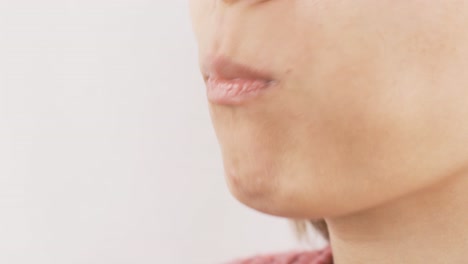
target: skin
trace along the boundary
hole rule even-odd
[[[332,0],[328,1],[306,0],[235,1],[191,0],[190,7],[201,60],[207,57],[222,55],[236,62],[270,72],[278,83],[277,87],[242,105],[232,106],[209,104],[212,120],[221,147],[228,185],[233,195],[241,202],[264,213],[297,219],[325,218],[329,227],[336,264],[365,263],[429,263],[463,263],[467,258],[462,253],[468,251],[468,170],[468,29],[468,2],[460,0],[429,1],[417,0]]]

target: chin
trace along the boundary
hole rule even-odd
[[[327,196],[318,187],[316,190],[306,190],[300,184],[293,180],[297,175],[293,175],[290,169],[287,170],[281,169],[289,166],[281,166],[281,162],[265,163],[258,162],[248,163],[243,163],[242,160],[234,166],[224,158],[225,177],[231,194],[241,203],[257,211],[274,216],[296,219],[305,219],[322,218],[326,215],[335,214],[333,206],[327,206]],[[305,190],[308,195],[303,195]],[[268,164],[275,164],[274,166]]]
[[[278,195],[278,184],[277,177],[272,166],[259,159],[251,160],[246,159],[228,158],[224,157],[224,167],[226,180],[232,194],[241,202],[249,206],[253,203],[255,204],[261,201],[272,201],[275,195]]]

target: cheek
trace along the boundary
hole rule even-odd
[[[410,10],[416,10],[416,0],[409,3],[390,1],[375,1],[360,0],[326,4],[323,7],[325,14],[315,19],[323,26],[304,30],[312,39],[307,39],[313,52],[313,57],[294,65],[290,90],[309,100],[302,106],[320,114],[314,122],[322,124],[320,130],[327,131],[323,135],[331,144],[361,146],[364,150],[369,138],[382,139],[382,143],[387,141],[384,135],[400,133],[400,130],[416,130],[423,126],[422,122],[431,116],[441,89],[448,84],[447,80],[458,76],[446,69],[456,69],[461,56],[453,52],[462,46],[459,40],[453,41],[455,36],[462,35],[445,24],[459,28],[452,19],[443,19],[455,11],[441,10],[438,16],[434,15],[437,6],[427,4],[420,7],[417,15],[411,14]],[[352,8],[351,2],[360,8]],[[297,53],[308,53],[306,49]]]

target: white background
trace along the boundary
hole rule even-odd
[[[209,264],[257,253],[288,250],[298,246],[288,221],[260,214],[241,205],[230,196],[224,182],[218,147],[210,123],[202,82],[197,69],[196,45],[190,27],[187,1],[135,0],[0,0],[0,263],[11,264],[112,264],[116,263],[155,264]]]

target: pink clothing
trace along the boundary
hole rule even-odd
[[[333,258],[332,254],[331,247],[327,247],[321,250],[313,251],[295,252],[279,254],[267,255],[261,255],[251,258],[233,261],[225,264],[333,264]]]

